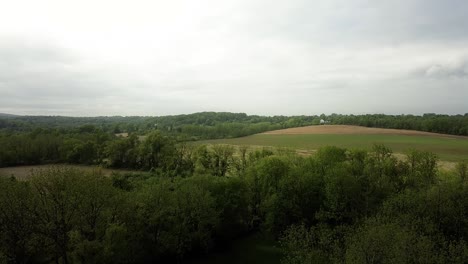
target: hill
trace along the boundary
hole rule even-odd
[[[461,138],[468,139],[468,136],[460,136],[445,134],[436,133],[421,131],[401,129],[374,128],[368,127],[345,125],[322,125],[318,126],[309,126],[292,128],[270,131],[261,134],[276,135],[295,135],[302,134],[300,135],[315,134],[325,134],[348,135],[395,135],[418,136],[446,137],[453,138]]]
[[[256,146],[283,147],[298,150],[301,152],[311,152],[325,146],[335,146],[353,149],[371,149],[374,144],[383,144],[391,148],[397,153],[403,153],[410,149],[414,149],[433,152],[439,156],[441,160],[454,161],[468,159],[468,137],[407,130],[368,128],[367,127],[351,126],[329,125],[331,126],[315,126],[277,130],[240,138],[201,141],[202,143]]]
[[[18,115],[11,114],[5,113],[0,113],[0,117],[18,117]]]

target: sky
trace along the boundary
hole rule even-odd
[[[210,111],[240,112],[263,115],[306,115],[339,113],[344,114],[421,114],[426,113],[461,114],[468,113],[468,0],[281,0],[173,0],[169,1],[151,0],[40,0],[0,0],[0,112],[31,115],[65,115],[69,116],[136,115],[153,116]]]

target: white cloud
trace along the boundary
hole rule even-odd
[[[5,3],[0,11],[0,94],[0,112],[35,114],[98,115],[152,115],[184,113],[207,110],[245,112],[259,114],[303,114],[340,112],[345,113],[417,113],[430,112],[461,113],[468,112],[467,105],[459,98],[468,98],[467,84],[468,28],[468,3],[459,0],[439,1],[434,0],[388,1],[329,1],[203,0],[147,1],[143,0],[91,1],[63,1],[55,0],[33,1],[18,0]]]

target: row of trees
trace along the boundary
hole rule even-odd
[[[313,157],[302,157],[284,150],[250,150],[244,147],[237,149],[227,146],[200,146],[193,149],[183,145],[174,145],[170,139],[156,133],[145,139],[147,144],[141,146],[136,139],[122,139],[119,144],[128,144],[121,153],[139,152],[139,165],[154,169],[152,173],[130,174],[116,174],[109,178],[97,172],[89,173],[59,167],[33,173],[28,181],[0,178],[0,261],[16,263],[125,263],[178,262],[208,253],[250,232],[260,232],[281,242],[285,253],[284,263],[466,263],[468,259],[468,188],[466,163],[459,163],[456,171],[449,173],[438,173],[435,155],[426,152],[408,151],[406,159],[396,159],[388,148],[378,145],[371,151],[345,149],[334,147],[321,148]]]
[[[175,136],[182,140],[189,140],[223,138],[238,137],[276,129],[301,126],[315,124],[319,123],[319,116],[295,116],[291,117],[281,116],[265,117],[267,116],[249,116],[243,113],[206,112],[185,115],[150,117],[73,117],[51,116],[0,116],[0,131],[13,132],[29,132],[39,129],[54,129],[69,133],[89,132],[89,130],[102,131],[108,133],[120,133],[125,132],[134,133],[142,135],[158,129],[163,134]]]
[[[234,151],[234,147],[224,146],[214,146],[210,150],[205,146],[197,147],[176,141],[173,137],[166,136],[158,131],[151,132],[146,137],[139,137],[134,134],[128,137],[119,137],[100,131],[76,133],[62,133],[52,130],[38,130],[32,133],[26,133],[6,135],[0,134],[0,167],[23,165],[28,165],[58,163],[64,163],[94,165],[101,165],[107,167],[129,169],[145,171],[162,171],[176,175],[192,174],[195,170],[196,161],[202,163],[209,172],[218,175],[226,175]]]
[[[114,135],[100,131],[82,132],[75,132],[67,133],[55,130],[46,130],[38,129],[29,133],[0,133],[0,167],[22,165],[31,165],[45,163],[64,163],[97,164],[101,163],[105,155],[106,146],[117,139]]]
[[[178,137],[183,140],[189,140],[223,138],[237,137],[249,135],[270,130],[319,124],[321,119],[330,121],[334,124],[343,124],[385,128],[407,129],[458,135],[468,135],[468,114],[462,115],[449,115],[425,114],[421,116],[415,115],[385,115],[381,114],[367,115],[342,115],[334,114],[330,115],[292,116],[267,116],[247,115],[243,113],[202,112],[193,114],[155,117],[141,117],[137,116],[131,117],[72,117],[50,116],[0,116],[0,131],[17,132],[31,132],[38,128],[47,129],[54,129],[67,132],[80,132],[91,129],[103,131],[107,133],[120,133],[124,132],[135,133],[142,135],[154,130],[158,130],[162,133]]]
[[[409,115],[387,115],[377,114],[375,115],[333,115],[326,117],[331,120],[334,124],[356,125],[370,127],[387,128],[402,129],[415,130],[447,134],[468,136],[468,114],[462,115],[455,115],[451,116],[447,115],[429,114],[425,114],[421,116]]]
[[[137,146],[141,140],[136,133],[131,133],[132,137],[128,139],[120,139],[114,136],[114,130],[105,127],[109,124],[113,124],[119,127],[121,121],[130,126],[137,124],[150,124],[154,122],[154,126],[150,126],[149,133],[158,133],[166,137],[174,138],[174,142],[207,138],[221,138],[238,137],[274,129],[318,123],[319,118],[330,120],[335,124],[348,124],[377,127],[411,129],[462,135],[468,135],[468,116],[448,116],[429,114],[422,116],[411,116],[365,115],[361,116],[345,115],[337,115],[314,117],[275,117],[267,118],[242,114],[220,113],[201,113],[197,114],[173,116],[156,118],[150,122],[150,118],[133,118],[116,117],[96,118],[40,117],[2,117],[16,122],[25,118],[35,130],[20,133],[0,132],[0,167],[5,166],[60,162],[92,164],[102,164],[108,162],[114,167],[147,168],[142,164],[143,149]],[[60,129],[52,127],[68,123]],[[117,129],[117,132],[132,130],[128,127],[124,130]],[[76,121],[79,126],[71,125]],[[16,127],[7,126],[12,130]],[[96,122],[102,122],[99,126]],[[40,126],[49,127],[44,129]]]

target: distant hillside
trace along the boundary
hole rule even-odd
[[[165,116],[144,116],[80,117],[50,116],[23,116],[4,114],[0,114],[0,130],[23,132],[33,131],[37,129],[64,129],[76,133],[98,130],[115,134],[122,133],[136,133],[142,135],[154,130],[158,130],[166,134],[174,135],[181,139],[188,139],[192,140],[240,137],[268,131],[288,128],[315,125],[325,122],[335,125],[350,125],[380,128],[414,130],[445,134],[468,136],[468,114],[460,115],[427,114],[421,115],[386,115],[382,114],[362,115],[344,115],[340,114],[300,116],[268,116],[248,115],[244,113],[212,112],[201,112],[192,114]]]
[[[0,116],[0,130],[22,132],[29,132],[39,129],[55,129],[66,130],[71,133],[83,133],[87,132],[100,131],[117,134],[122,133],[134,133],[142,135],[154,130],[158,130],[165,134],[171,134],[182,140],[214,139],[240,137],[272,130],[310,125],[319,124],[320,120],[320,116],[266,116],[248,115],[244,113],[212,112],[203,112],[185,115],[163,116],[137,116],[87,117],[45,116]]]
[[[11,114],[5,113],[0,113],[0,117],[18,117],[18,115]]]

